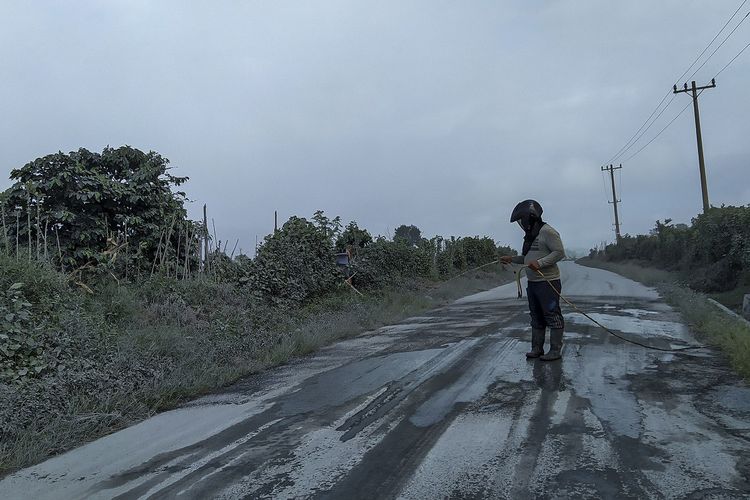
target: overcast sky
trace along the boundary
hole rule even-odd
[[[536,197],[569,248],[587,248],[613,238],[611,213],[600,168],[633,134],[681,74],[739,6],[740,0],[670,1],[350,1],[26,1],[0,0],[0,164],[4,189],[10,170],[51,152],[124,145],[157,151],[170,159],[178,175],[189,175],[190,212],[195,218],[205,202],[221,239],[237,239],[250,255],[255,239],[272,231],[274,209],[282,221],[292,215],[309,217],[317,209],[355,221],[375,234],[389,235],[399,224],[415,224],[427,235],[485,235],[520,248],[521,230],[507,220],[519,200]],[[702,209],[693,116],[690,107],[650,146],[622,167],[622,232],[643,233],[666,216],[685,223]],[[748,139],[750,132],[750,48],[699,98],[711,203],[742,205],[750,203]],[[750,39],[748,19],[695,77],[705,85]],[[631,153],[656,134],[691,99],[681,93]],[[750,9],[746,3],[735,22]]]

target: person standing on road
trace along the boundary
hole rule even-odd
[[[500,261],[507,264],[514,263],[527,265],[526,271],[528,280],[527,295],[531,319],[532,335],[532,350],[526,354],[526,358],[538,358],[547,361],[560,359],[563,341],[564,321],[559,303],[561,290],[560,271],[556,263],[565,257],[565,251],[559,233],[541,218],[543,210],[540,204],[534,200],[526,200],[517,204],[511,215],[510,221],[518,223],[525,233],[522,254],[517,256],[501,256]],[[550,327],[550,350],[545,355],[544,348],[547,327]]]

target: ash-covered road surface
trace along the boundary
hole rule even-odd
[[[724,357],[714,350],[670,354],[645,349],[614,338],[567,309],[566,343],[562,362],[527,361],[523,355],[529,349],[526,302],[516,298],[515,284],[509,284],[329,347],[312,356],[239,383],[223,393],[207,397],[5,478],[0,484],[0,499],[118,498],[502,498],[748,498],[750,491],[750,390],[729,369]],[[631,337],[661,347],[687,345],[696,342],[689,330],[654,291],[609,272],[563,263],[563,292],[609,327]]]

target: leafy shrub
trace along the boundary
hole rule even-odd
[[[401,225],[395,229],[393,241],[397,242],[400,241],[408,245],[415,246],[419,245],[423,240],[420,229],[413,225]]]
[[[38,374],[48,367],[42,358],[43,350],[36,329],[31,321],[31,306],[22,293],[24,283],[14,283],[5,292],[0,303],[0,379],[17,381],[24,378]]]
[[[253,272],[248,282],[251,292],[274,304],[288,302],[300,303],[331,290],[342,280],[335,264],[333,240],[337,235],[330,221],[318,211],[315,222],[310,222],[303,218],[291,217],[280,230],[266,237],[256,256]]]
[[[117,257],[121,265],[150,269],[159,248],[169,242],[175,248],[179,237],[178,226],[189,226],[184,207],[185,193],[171,191],[186,181],[187,177],[176,177],[169,173],[169,160],[154,152],[146,153],[127,145],[116,149],[106,147],[101,154],[82,149],[66,154],[61,152],[41,157],[11,172],[12,186],[2,194],[3,213],[7,216],[17,215],[18,225],[8,224],[11,241],[18,238],[33,255],[63,255],[63,262],[58,263],[69,268],[111,266]]]
[[[714,207],[693,219],[690,227],[679,224],[672,224],[672,220],[658,221],[649,235],[625,236],[616,244],[607,245],[603,253],[592,250],[591,255],[609,261],[619,261],[627,259],[635,259],[645,261],[667,269],[680,270],[689,273],[689,284],[697,290],[711,292],[730,290],[744,282],[750,282],[750,206],[742,207]]]
[[[336,241],[336,252],[342,252],[349,248],[357,249],[365,247],[374,241],[371,235],[367,230],[359,228],[356,221],[351,221],[339,236]]]
[[[385,286],[405,277],[422,277],[429,278],[431,274],[431,261],[432,253],[426,248],[415,248],[403,239],[393,242],[380,238],[360,251],[358,257],[353,264],[353,270],[355,274],[354,280],[359,286],[375,288]]]

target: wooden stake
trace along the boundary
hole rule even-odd
[[[191,245],[191,227],[189,224],[187,227],[186,239],[185,254],[185,260],[183,268],[183,279],[187,279],[189,276],[189,257]]]
[[[204,254],[203,271],[208,273],[210,264],[208,235],[207,218],[207,211],[206,204],[204,204],[203,209],[203,215],[204,237],[203,245],[204,249]]]
[[[31,238],[31,214],[30,195],[27,191],[27,235],[28,247],[27,251],[28,255],[28,261],[31,262],[32,251]]]
[[[9,247],[7,229],[6,224],[6,220],[4,208],[4,203],[0,203],[0,210],[2,213],[2,222],[4,239],[4,243],[6,256],[10,256],[10,251]]]
[[[60,243],[58,229],[56,225],[55,230],[55,232],[57,244],[58,254],[61,268],[61,272],[65,272],[64,264],[62,255]]]
[[[214,237],[214,241],[218,243],[218,250],[220,250],[220,241],[218,240],[216,231],[215,222],[213,218],[212,217],[212,222]]]
[[[36,205],[37,210],[36,217],[36,257],[38,261],[40,258],[40,238],[41,234],[40,228],[41,230],[40,221],[40,204],[37,198]]]
[[[48,262],[48,252],[47,239],[48,233],[49,217],[45,218],[44,235],[43,241],[44,243],[44,260]]]
[[[160,254],[161,250],[161,243],[165,233],[162,231],[160,235],[160,239],[159,239],[155,256],[152,265],[151,276],[153,276],[156,268],[156,264],[159,259]]]
[[[178,226],[177,242],[175,260],[175,279],[179,278],[178,277],[178,271],[180,259],[180,252],[182,232],[182,221]]]
[[[19,242],[20,220],[20,212],[17,206],[16,213],[16,261],[20,260],[19,259]]]
[[[128,239],[128,235],[127,218],[124,223],[124,233],[125,255],[125,281],[127,282],[128,278],[129,262],[129,252]]]
[[[163,251],[160,262],[160,269],[161,271],[164,267],[165,262],[168,264],[167,256],[169,249],[171,245],[171,236],[173,231],[173,227],[176,219],[175,215],[170,223],[170,225],[166,237]]]

